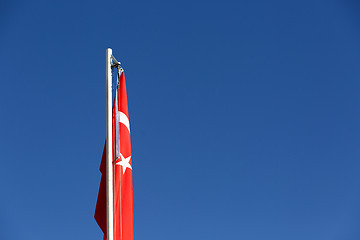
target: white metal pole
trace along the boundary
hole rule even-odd
[[[107,139],[106,160],[106,170],[107,176],[106,174],[107,204],[107,240],[113,240],[113,181],[113,170],[112,166],[113,158],[112,120],[112,78],[111,63],[112,49],[108,48],[106,51],[106,83],[107,87],[106,92],[106,99],[107,97],[106,103],[107,115],[106,119],[107,125],[106,130],[107,128]]]

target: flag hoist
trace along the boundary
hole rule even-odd
[[[133,201],[132,178],[132,166],[130,136],[130,129],[126,89],[124,72],[119,63],[112,54],[112,49],[108,48],[106,51],[106,110],[107,114],[106,119],[106,140],[100,166],[101,179],[97,202],[95,212],[95,219],[102,230],[104,234],[104,239],[111,240],[133,240]],[[118,71],[117,83],[114,101],[112,95],[112,69],[117,67]]]

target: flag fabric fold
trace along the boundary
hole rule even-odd
[[[114,223],[114,240],[133,240],[133,199],[132,176],[132,162],[130,136],[130,127],[128,109],[126,88],[124,72],[122,72],[119,77],[118,85],[115,97],[113,109],[113,161],[113,195]],[[105,145],[100,166],[101,178],[96,207],[95,212],[95,219],[104,234],[104,239],[106,239],[107,230],[106,217],[106,142]]]

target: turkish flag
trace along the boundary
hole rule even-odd
[[[113,210],[114,208],[114,240],[133,240],[133,199],[132,176],[132,159],[131,154],[130,131],[126,89],[124,71],[120,75],[114,102],[113,113],[113,161],[113,189],[114,197],[113,201],[114,205]],[[99,226],[102,230],[104,234],[104,239],[106,239],[107,230],[106,215],[106,143],[105,145],[100,166],[100,172],[102,173],[95,213],[95,218]]]

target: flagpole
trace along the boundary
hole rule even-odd
[[[113,240],[113,235],[114,237],[113,230],[113,170],[112,166],[113,158],[112,120],[112,73],[111,69],[112,55],[112,49],[108,48],[106,51],[106,107],[107,111],[106,118],[107,139],[106,150],[106,188],[107,196],[106,194],[107,217],[107,240]]]

